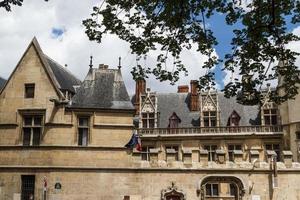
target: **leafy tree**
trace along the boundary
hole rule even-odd
[[[133,67],[132,74],[134,79],[147,78],[149,74],[155,75],[157,79],[164,81],[169,80],[172,84],[177,81],[181,72],[186,73],[187,71],[180,58],[180,53],[185,49],[190,49],[193,43],[197,45],[197,50],[209,58],[202,67],[207,69],[207,73],[199,77],[198,84],[200,89],[209,89],[215,82],[213,67],[222,62],[224,63],[224,70],[231,72],[237,72],[242,76],[242,80],[236,79],[225,85],[224,92],[227,97],[238,95],[239,102],[246,104],[258,104],[262,98],[261,84],[279,78],[284,81],[270,94],[271,99],[278,103],[285,101],[295,96],[300,82],[298,71],[295,61],[299,54],[287,48],[288,43],[299,40],[299,37],[288,31],[287,27],[289,23],[297,24],[300,20],[300,2],[296,0],[171,0],[104,0],[99,7],[94,7],[91,17],[83,21],[89,39],[101,42],[104,34],[115,34],[120,38],[130,43],[131,52],[140,58],[147,55],[149,51],[158,49],[162,52],[157,58],[157,65],[152,68],[146,68],[140,65]],[[222,60],[212,55],[218,42],[212,30],[207,26],[207,22],[215,13],[224,15],[228,26],[240,24],[234,31],[234,36],[231,43],[233,49]],[[167,58],[173,58],[172,66],[167,66]]]
[[[18,6],[22,6],[23,2],[23,0],[4,0],[0,1],[0,8],[3,8],[7,11],[11,11],[11,6],[14,5]],[[44,0],[47,1],[49,0]]]

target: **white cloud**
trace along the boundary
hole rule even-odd
[[[94,58],[94,67],[101,63],[107,64],[111,67],[116,67],[118,64],[118,57],[122,56],[122,72],[128,89],[131,95],[134,91],[135,84],[130,73],[131,69],[136,63],[136,57],[130,54],[129,44],[112,35],[105,36],[101,44],[89,41],[84,32],[84,28],[81,21],[89,16],[93,6],[101,1],[82,1],[66,0],[62,1],[58,0],[52,0],[48,2],[41,1],[27,0],[22,7],[13,7],[12,12],[7,12],[0,9],[0,22],[1,26],[0,33],[0,77],[8,78],[32,38],[36,36],[44,52],[62,65],[68,64],[68,69],[74,73],[79,79],[84,79],[89,67],[89,58],[92,54]],[[189,77],[182,76],[176,86],[171,86],[166,82],[161,83],[152,77],[147,81],[147,85],[154,91],[168,92],[175,92],[178,84],[189,84],[191,79],[196,79],[206,71],[200,68],[206,58],[194,49],[182,52],[182,58],[189,71]],[[153,66],[156,60],[155,54],[150,54],[145,62],[142,59],[140,64],[145,64],[149,66]],[[58,38],[53,37],[52,32],[52,28],[62,28],[66,31]]]

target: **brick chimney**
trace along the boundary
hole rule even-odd
[[[191,89],[190,100],[190,111],[199,111],[199,97],[197,85],[197,81],[195,80],[191,80],[190,85]]]
[[[136,81],[136,86],[135,97],[135,101],[134,105],[136,110],[136,114],[138,114],[140,105],[140,95],[145,93],[146,91],[146,81],[143,79],[139,79],[137,80]]]
[[[187,85],[181,85],[179,86],[178,87],[178,93],[188,93],[189,91],[189,86]]]

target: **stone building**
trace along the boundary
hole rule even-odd
[[[263,104],[259,106],[244,106],[236,103],[234,99],[226,99],[221,92],[214,91],[198,92],[195,82],[191,81],[190,86],[178,86],[178,93],[164,93],[152,92],[144,80],[137,80],[136,85],[136,92],[131,99],[122,80],[121,67],[112,69],[105,65],[94,68],[91,63],[88,73],[82,83],[66,69],[43,53],[35,37],[28,47],[8,80],[0,79],[0,167],[0,200],[26,200],[30,199],[43,200],[92,200],[96,199],[107,200],[244,200],[295,200],[300,199],[300,163],[299,165],[300,117],[299,96],[279,106],[268,100],[269,87],[266,91]],[[124,147],[132,136],[133,132],[137,132],[142,141],[142,152]]]

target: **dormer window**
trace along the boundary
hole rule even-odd
[[[25,98],[34,98],[35,86],[35,84],[25,84],[25,96],[24,94]]]
[[[142,113],[142,127],[145,128],[154,128],[155,121],[155,117],[154,113]]]
[[[173,112],[173,113],[169,119],[169,123],[168,128],[178,128],[179,123],[181,123],[181,119],[179,118],[175,112]]]
[[[264,109],[263,111],[264,125],[277,125],[278,123],[278,118],[277,109],[273,108],[271,109]]]
[[[240,117],[236,111],[233,111],[231,115],[230,115],[228,119],[227,126],[239,126],[240,118]]]
[[[141,104],[140,113],[140,118],[139,127],[142,128],[156,128],[157,126],[157,108],[156,101],[157,103],[156,95],[155,93],[151,93],[148,88],[146,94],[142,94],[140,99],[141,101],[140,106]]]
[[[207,91],[209,92],[202,92],[201,95],[201,99],[200,116],[200,123],[201,127],[214,127],[219,126],[219,113],[218,98],[217,93],[212,91]]]
[[[215,127],[217,123],[217,119],[216,112],[214,111],[206,111],[204,112],[203,113],[203,117],[204,127]]]

